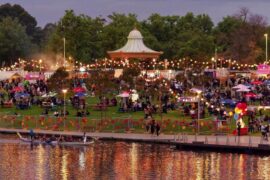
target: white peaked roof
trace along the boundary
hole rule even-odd
[[[113,51],[111,51],[112,53],[119,52],[135,53],[139,53],[143,52],[148,53],[161,53],[157,51],[155,51],[145,46],[144,42],[143,41],[143,37],[141,33],[136,28],[130,32],[128,36],[128,40],[126,44],[121,48],[117,50]]]

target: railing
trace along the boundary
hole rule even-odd
[[[103,132],[142,132],[146,132],[146,120],[142,119],[134,119],[130,116],[124,117],[109,117],[98,119],[93,119],[89,117],[68,117],[42,116],[33,116],[1,115],[0,120],[0,127],[5,128],[32,129],[57,130],[64,131],[62,130],[92,132],[96,131]],[[194,122],[182,120],[176,120],[167,119],[160,121],[155,121],[161,125],[161,131],[164,133],[178,133],[195,134],[197,125]],[[229,126],[222,122],[217,122],[208,120],[199,120],[199,130],[198,134],[206,134],[230,133]],[[220,123],[224,124],[220,127]]]

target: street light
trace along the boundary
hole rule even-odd
[[[266,40],[265,44],[266,42],[266,47],[265,52],[266,50],[265,55],[265,59],[266,57],[265,62],[269,61],[268,60],[268,34],[266,34],[268,33],[264,34]]]
[[[66,41],[65,40],[65,36],[63,39],[64,53],[63,51],[64,59],[64,67],[66,67],[66,63],[65,50],[66,46],[65,48]]]
[[[42,60],[41,58],[39,61],[39,68],[40,70],[39,71],[41,72],[41,68]]]
[[[64,130],[65,128],[65,124],[66,110],[66,97],[67,89],[63,89],[62,91],[64,95],[64,113],[63,111],[64,119]]]
[[[215,63],[214,65],[215,61],[215,58],[213,57],[211,58],[212,64],[212,69],[215,69]]]
[[[200,100],[202,91],[201,90],[197,90],[198,97],[197,95],[198,101],[198,113],[197,124],[196,131],[197,129],[196,136],[199,132],[199,126],[200,112]]]

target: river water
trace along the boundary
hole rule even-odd
[[[7,143],[1,136],[0,143],[0,180],[27,179],[27,180],[38,179],[42,180],[49,179],[61,180],[62,179],[99,179],[115,179],[119,180],[130,179],[144,180],[145,179],[185,179],[189,180],[198,179],[222,179],[226,180],[231,179],[236,180],[249,179],[253,180],[260,179],[270,179],[270,158],[267,156],[262,156],[241,154],[206,152],[183,151],[177,150],[167,145],[163,145],[140,143],[132,143],[108,141],[99,141],[92,144],[88,147],[57,147],[40,145],[32,147],[30,145],[14,143]]]

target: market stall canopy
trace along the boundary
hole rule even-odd
[[[28,80],[33,80],[31,81],[36,80],[44,80],[45,79],[45,75],[40,73],[41,72],[33,72],[26,74],[25,79]]]
[[[0,78],[1,82],[3,80],[15,79],[18,78],[22,78],[23,76],[17,71],[0,71]]]
[[[114,59],[119,58],[123,59],[136,58],[158,58],[163,52],[154,51],[146,46],[143,41],[143,37],[141,33],[136,28],[130,32],[128,36],[128,40],[126,44],[121,48],[117,50],[113,51],[108,51],[107,53],[109,54],[110,58]]]
[[[130,96],[130,93],[126,91],[125,91],[120,94],[116,96],[119,97],[126,98]]]
[[[270,66],[266,64],[259,64],[257,67],[257,69],[256,74],[261,75],[266,75],[270,74]]]

